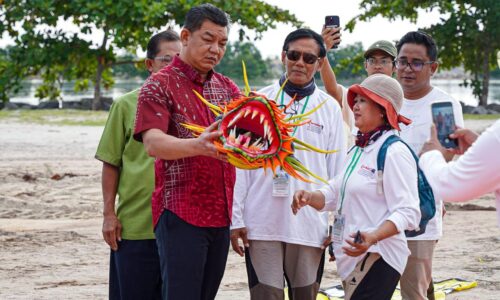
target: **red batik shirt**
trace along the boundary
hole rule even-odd
[[[200,227],[224,227],[230,224],[232,213],[233,190],[235,178],[235,170],[233,166],[216,159],[205,156],[197,156],[174,160],[155,159],[155,188],[152,198],[152,205],[153,223],[155,227],[164,210],[168,209],[188,223]],[[179,123],[192,123],[204,126],[208,126],[215,121],[215,115],[193,93],[194,89],[210,102],[216,105],[227,101],[240,94],[238,87],[228,78],[215,72],[210,72],[204,82],[196,71],[176,56],[171,64],[152,76],[146,81],[141,90],[138,103],[134,137],[141,142],[143,132],[149,129],[156,128],[172,136],[179,138],[193,138],[193,134]]]

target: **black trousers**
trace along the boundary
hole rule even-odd
[[[389,300],[391,299],[401,275],[381,258],[379,258],[372,266],[358,285],[351,297],[350,300]]]
[[[154,239],[148,240],[123,240],[118,243],[118,251],[111,251],[110,258],[109,297],[109,299],[116,300],[123,300],[128,299],[132,300],[139,299],[153,300],[161,299],[161,293],[162,283],[157,245]]]
[[[164,300],[211,300],[215,298],[224,273],[229,249],[229,227],[214,228],[194,226],[186,222],[170,211],[165,209],[155,229],[155,235],[157,240],[163,283],[162,295]]]

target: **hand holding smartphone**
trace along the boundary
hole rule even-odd
[[[334,15],[330,15],[325,17],[325,27],[328,28],[335,28],[340,26],[339,16]],[[334,49],[338,48],[338,44],[334,44],[332,47],[332,49]]]
[[[455,119],[454,115],[453,106],[451,102],[439,102],[431,104],[431,108],[433,121],[436,127],[438,139],[442,146],[446,148],[457,148],[458,146],[457,140],[449,137],[456,129]]]

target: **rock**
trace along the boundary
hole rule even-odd
[[[57,101],[41,101],[36,108],[39,109],[59,109],[59,102]]]
[[[460,101],[460,103],[462,107],[462,112],[465,114],[472,114],[472,112],[475,108],[474,106],[470,106],[465,104],[464,102]]]
[[[72,109],[91,110],[92,108],[92,104],[93,98],[82,98],[81,100],[77,101],[63,101],[62,106],[66,109]],[[102,97],[103,103],[103,107],[100,109],[109,111],[111,105],[113,101],[113,99],[109,97]]]
[[[473,109],[471,113],[474,114],[482,114],[480,115],[489,114],[496,114],[498,113],[494,110],[492,110],[482,106],[478,106]]]
[[[7,102],[5,105],[5,109],[9,110],[26,109],[33,109],[37,107],[28,103],[16,102],[15,103],[11,102]]]
[[[62,108],[67,109],[82,109],[82,105],[81,101],[63,101],[62,104]]]
[[[7,102],[5,106],[6,109],[9,110],[14,110],[19,109],[19,106],[16,104],[11,102]]]
[[[500,104],[496,103],[490,103],[492,104],[488,104],[486,107],[488,110],[493,111],[496,113],[500,113]]]
[[[100,110],[109,110],[113,100],[111,97],[101,97],[102,108],[101,106],[99,109]],[[92,108],[92,104],[93,98],[82,98],[81,101],[82,105],[82,109],[91,110]]]

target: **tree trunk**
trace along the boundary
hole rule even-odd
[[[98,64],[96,73],[96,77],[94,85],[94,98],[92,102],[92,110],[98,110],[102,109],[103,105],[101,99],[101,90],[100,83],[101,85],[102,74],[104,70],[103,57],[98,57]]]
[[[97,58],[98,63],[94,85],[94,97],[92,103],[92,110],[98,110],[103,108],[103,104],[101,100],[101,86],[102,74],[104,71],[107,63],[105,57],[106,51],[107,45],[106,47],[108,36],[108,32],[106,28],[104,28],[104,34],[103,41],[100,48],[99,54]]]
[[[484,54],[482,65],[483,70],[482,81],[482,92],[479,101],[479,106],[481,106],[486,107],[488,98],[489,90],[490,71],[489,64],[489,60],[491,55],[490,51],[485,51]]]

